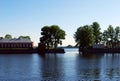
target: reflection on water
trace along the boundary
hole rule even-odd
[[[77,67],[76,65],[77,70],[76,68],[77,75],[78,75],[82,78],[87,79],[91,79],[89,78],[94,79],[99,79],[101,75],[101,57],[99,54],[99,58],[97,55],[83,55],[81,56],[77,59],[76,60],[77,65],[76,63]]]
[[[63,63],[64,63],[61,56],[58,57],[56,54],[48,54],[48,56],[47,54],[43,60],[41,69],[42,71],[42,77],[45,81],[47,79],[48,80],[52,80],[50,79],[55,80],[60,80],[64,75],[64,70]]]
[[[0,81],[3,80],[12,80],[10,81],[17,80],[35,81],[46,80],[69,80],[73,81],[84,80],[92,80],[111,81],[109,80],[113,81],[120,80],[120,54],[98,54],[100,55],[95,54],[83,55],[78,53],[78,49],[72,49],[74,48],[69,49],[67,48],[65,49],[66,53],[64,54],[46,54],[45,56],[41,56],[38,54],[10,54],[1,54],[0,57]]]

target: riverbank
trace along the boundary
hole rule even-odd
[[[21,48],[23,49],[10,48],[9,49],[7,48],[3,49],[0,49],[0,54],[26,54],[37,53],[37,49],[27,49]]]
[[[81,50],[79,51],[85,54],[92,53],[120,53],[120,48],[98,48],[100,49],[94,48],[90,48],[88,49]]]
[[[41,50],[40,52],[38,48],[29,49],[25,48],[0,48],[0,54],[28,54],[37,53],[41,54]],[[65,53],[64,49],[60,48],[56,48],[58,49],[46,49],[44,53]]]

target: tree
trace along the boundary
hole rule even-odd
[[[114,29],[112,25],[109,25],[108,30],[107,28],[108,34],[108,39],[109,37],[111,41],[112,40],[113,42],[114,38],[114,33],[115,33]]]
[[[115,30],[112,25],[108,25],[110,26],[107,28],[108,29],[104,31],[103,34],[104,41],[106,42],[107,47],[112,48],[116,47],[115,46],[115,43],[118,39],[118,35],[120,31],[119,28],[115,28]]]
[[[95,38],[95,42],[96,44],[101,42],[102,38],[102,34],[100,30],[101,30],[100,26],[97,22],[93,22],[93,24],[91,25],[93,29],[93,31]]]
[[[113,46],[113,45],[115,33],[115,31],[112,25],[109,25],[109,27],[107,29],[108,34],[107,35],[108,40],[109,44],[109,46],[110,48],[115,46]]]
[[[40,42],[46,44],[47,48],[49,49],[49,48],[52,43],[51,38],[51,34],[50,27],[48,26],[44,26],[41,30],[42,32],[41,33],[42,37],[40,38]]]
[[[17,38],[22,39],[27,39],[31,40],[30,36],[20,36]]]
[[[56,25],[52,25],[51,28],[51,34],[53,46],[55,48],[57,48],[58,44],[62,44],[62,43],[61,39],[65,39],[65,31],[61,29],[60,28],[60,27]]]
[[[7,34],[6,33],[5,38],[10,39],[13,37],[9,34]]]
[[[84,25],[86,26],[82,26],[78,28],[74,35],[75,40],[79,45],[82,49],[87,48],[93,45],[95,40],[95,36],[94,36],[92,27],[88,25]]]
[[[119,47],[120,35],[120,27],[118,25],[115,29],[115,36],[114,37],[115,47]]]
[[[42,38],[41,36],[40,41],[41,43],[45,43],[49,49],[49,47],[53,48],[57,48],[58,44],[62,44],[62,39],[65,39],[65,35],[66,35],[64,30],[60,29],[60,27],[56,25],[51,25],[53,26],[45,26],[41,29],[42,33],[41,31]]]
[[[116,42],[119,41],[120,37],[120,27],[118,25],[115,29],[115,39],[114,39]]]
[[[102,33],[103,37],[102,39],[104,43],[105,44],[107,45],[108,43],[108,34],[107,30],[104,30],[103,35]]]
[[[108,25],[110,26],[107,28],[108,29],[104,31],[103,34],[103,41],[106,43],[107,47],[112,48],[114,48],[119,47],[119,43],[120,39],[119,41],[120,37],[120,27],[118,26],[115,28],[114,29],[112,25]]]

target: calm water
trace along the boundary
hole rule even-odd
[[[15,80],[19,81],[31,81],[50,80],[60,80],[73,81],[84,80],[86,81],[90,80],[111,81],[109,80],[114,81],[120,80],[120,55],[118,54],[113,54],[115,55],[110,54],[106,54],[99,56],[93,56],[95,55],[87,56],[82,56],[82,55],[78,53],[78,49],[65,49],[66,53],[64,54],[46,54],[46,56],[41,56],[37,54],[4,54],[6,55],[2,54],[0,56],[0,81],[3,80],[11,81]]]

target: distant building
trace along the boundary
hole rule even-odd
[[[21,39],[11,39],[1,38],[0,41],[0,48],[33,48],[33,42],[31,40],[23,38]]]

